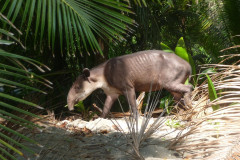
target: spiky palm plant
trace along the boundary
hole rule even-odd
[[[33,117],[38,119],[38,116],[28,111],[23,109],[20,105],[29,106],[29,108],[37,108],[41,109],[41,107],[35,104],[24,99],[25,91],[29,91],[28,95],[35,92],[46,93],[32,86],[35,84],[48,86],[51,83],[35,73],[30,71],[33,67],[43,72],[48,68],[48,67],[32,59],[16,54],[11,53],[2,49],[4,45],[12,45],[16,42],[21,44],[15,36],[10,32],[1,28],[0,30],[0,68],[0,117],[2,120],[0,123],[0,159],[6,160],[7,159],[17,159],[12,155],[17,154],[21,156],[25,156],[22,151],[24,150],[34,155],[34,151],[18,142],[21,140],[25,140],[37,145],[38,143],[29,138],[19,131],[23,128],[34,128],[38,126],[25,118],[27,117]],[[21,35],[21,32],[4,16],[0,12],[0,21],[10,27],[15,28]]]
[[[142,116],[136,115],[138,116],[134,118],[132,110],[130,105],[130,116],[124,118],[125,121],[128,129],[128,133],[125,133],[121,127],[121,124],[118,123],[117,120],[112,120],[112,122],[119,130],[126,139],[127,143],[132,147],[133,154],[132,152],[134,158],[144,160],[144,158],[141,154],[139,150],[143,142],[153,134],[164,125],[168,118],[169,117],[164,117],[162,116],[166,113],[168,105],[167,107],[166,105],[165,108],[159,116],[151,122],[150,122],[154,111],[160,102],[159,99],[162,91],[161,90],[157,92],[152,96],[151,91],[153,89],[150,89],[150,93],[148,94],[147,103],[146,108],[145,106],[144,112]],[[137,100],[138,107],[139,109],[139,105],[143,105],[140,102],[144,100],[145,92],[142,92],[139,96]],[[125,114],[123,108],[120,101],[119,101],[123,114],[124,116]]]

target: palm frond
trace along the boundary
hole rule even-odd
[[[222,12],[222,16],[226,24],[226,26],[229,32],[232,37],[236,35],[240,35],[239,26],[240,28],[240,21],[239,23],[240,17],[240,8],[239,10],[240,5],[240,1],[238,0],[222,0],[223,6]],[[231,39],[237,44],[239,44],[240,42],[239,38],[236,37]]]
[[[32,154],[35,152],[30,148],[25,146],[18,142],[19,139],[25,140],[31,143],[39,145],[38,143],[20,133],[20,128],[27,128],[31,129],[39,126],[31,122],[25,118],[27,116],[37,118],[41,118],[25,110],[18,106],[21,104],[42,109],[43,108],[38,105],[23,99],[24,91],[45,93],[45,92],[32,86],[37,83],[50,87],[51,83],[47,80],[28,70],[34,67],[43,72],[49,68],[41,63],[32,59],[22,56],[8,52],[0,48],[0,96],[1,100],[0,105],[1,106],[0,113],[0,118],[5,121],[0,123],[0,155],[1,159],[16,159],[13,153],[19,154],[21,156],[25,156],[22,151],[22,149]],[[18,43],[22,45],[18,39],[11,33],[3,29],[0,29],[1,38],[8,38],[15,43],[16,39]],[[3,20],[4,19],[8,27],[16,28],[6,17],[0,14],[0,19]],[[0,43],[0,44],[5,45],[11,45],[8,43]],[[15,90],[20,90],[20,94]],[[10,123],[13,125],[6,125]],[[6,41],[10,42],[9,40]]]
[[[75,53],[77,49],[82,52],[81,47],[85,47],[86,51],[92,50],[93,51],[102,53],[96,38],[97,36],[103,39],[108,39],[121,40],[125,38],[123,36],[129,28],[128,25],[133,25],[133,20],[124,14],[133,13],[127,8],[129,8],[128,4],[123,3],[112,0],[43,0],[39,1],[33,0],[14,0],[10,1],[6,1],[2,8],[3,13],[6,13],[8,19],[15,21],[17,18],[21,20],[21,29],[27,30],[25,40],[29,37],[30,31],[34,33],[35,41],[34,39],[35,49],[37,45],[41,49],[43,45],[47,45],[54,51],[56,41],[60,46],[62,51],[64,49]],[[47,43],[43,40],[47,39]],[[7,10],[5,9],[11,7]]]
[[[239,95],[240,91],[240,67],[239,65],[240,61],[237,61],[234,65],[214,64],[204,66],[206,67],[213,67],[219,72],[215,73],[212,73],[210,77],[213,81],[216,90],[218,94],[218,98],[211,102],[209,100],[207,80],[193,91],[193,98],[195,106],[193,110],[188,110],[189,119],[191,119],[190,123],[186,126],[187,129],[185,133],[178,136],[175,140],[170,147],[171,148],[183,153],[185,157],[192,158],[221,159],[226,159],[232,156],[232,157],[239,154],[238,147],[239,149],[239,144],[240,130],[239,126],[240,120],[240,99]],[[213,112],[211,106],[214,106],[218,104],[221,108]],[[228,60],[230,58],[239,57],[240,55],[230,55],[224,60]]]

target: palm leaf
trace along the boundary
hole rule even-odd
[[[165,44],[161,42],[160,45],[161,45],[161,49],[166,52],[174,53],[174,52],[170,47]]]
[[[240,90],[240,82],[239,84],[240,76],[240,69],[239,65],[240,61],[239,60],[232,65],[217,64],[205,65],[210,68],[214,67],[217,72],[215,73],[209,74],[213,83],[218,94],[218,98],[209,103],[208,88],[207,80],[193,91],[193,98],[195,106],[193,111],[187,111],[188,116],[190,116],[186,118],[191,119],[191,123],[186,126],[187,130],[181,133],[172,144],[170,148],[174,149],[180,152],[185,152],[185,157],[189,158],[212,159],[216,160],[225,159],[232,159],[236,158],[239,154],[239,142],[240,130],[239,126],[240,120],[240,100],[239,96]],[[221,108],[215,111],[213,111],[211,106],[215,106],[217,105],[221,107]],[[240,55],[231,55],[226,58],[226,60],[230,58],[239,57]]]
[[[0,96],[1,100],[0,105],[1,106],[0,113],[0,118],[11,123],[15,125],[0,124],[0,146],[1,144],[0,153],[0,159],[16,159],[13,154],[13,151],[21,156],[24,156],[22,149],[32,154],[35,152],[30,148],[26,147],[14,139],[19,139],[25,140],[31,143],[39,145],[38,143],[20,133],[16,128],[16,127],[20,128],[25,127],[30,129],[38,126],[23,117],[28,116],[36,118],[40,118],[40,117],[16,106],[18,104],[22,104],[43,109],[38,105],[23,99],[18,95],[11,95],[7,90],[17,89],[19,88],[33,92],[39,92],[43,93],[45,92],[31,86],[35,82],[50,87],[51,83],[47,80],[36,74],[27,70],[24,64],[28,63],[28,69],[31,66],[35,67],[41,71],[44,72],[48,67],[39,62],[29,58],[8,52],[0,48],[0,81],[2,90],[0,90]],[[16,39],[13,34],[3,29],[0,29],[1,31],[0,33],[2,37],[7,37],[14,41],[16,40],[22,45],[19,40]],[[8,28],[15,28],[6,17],[0,14],[0,20],[5,19],[6,25],[9,25]],[[15,6],[21,6],[20,0],[17,4],[17,1],[13,1],[11,8],[11,12],[7,15],[9,16],[14,13],[12,9]],[[3,44],[6,45],[6,43]]]
[[[39,42],[40,49],[45,44],[44,40],[46,37],[48,46],[54,50],[56,39],[58,44],[60,44],[61,50],[65,49],[65,45],[67,51],[76,52],[76,46],[80,49],[79,45],[85,47],[85,50],[91,50],[95,52],[97,51],[102,53],[101,49],[96,39],[96,35],[105,39],[105,38],[118,40],[122,40],[124,35],[128,29],[128,25],[133,24],[133,20],[120,12],[133,13],[128,8],[128,4],[123,3],[112,0],[91,0],[93,1],[85,0],[48,0],[50,1],[43,0],[39,1],[33,0],[24,0],[20,1],[14,0],[16,1],[6,1],[3,6],[2,10],[6,14],[8,19],[13,20],[17,18],[21,18],[21,28],[26,28],[26,33],[25,42],[28,37],[30,30],[33,30],[33,24],[35,27],[35,37],[34,44],[36,48]],[[7,11],[5,7],[11,7]],[[55,38],[59,36],[59,40]],[[85,45],[87,41],[89,45]],[[35,21],[32,20],[36,17]],[[40,35],[39,31],[40,28]]]
[[[14,43],[13,41],[1,40],[0,41],[0,45],[4,45],[2,44],[6,45],[10,45]]]
[[[196,71],[195,64],[193,60],[191,55],[188,53],[187,52],[187,51],[183,37],[181,37],[178,41],[177,45],[175,49],[175,53],[180,57],[187,61],[191,65],[192,69],[192,74],[195,75],[196,75]]]
[[[223,4],[222,11],[221,13],[227,28],[231,35],[231,36],[235,36],[240,34],[239,28],[240,26],[240,21],[239,23],[240,15],[240,8],[239,10],[240,5],[240,1],[238,0],[222,0]],[[239,42],[240,42],[238,38],[233,38],[233,42],[234,40],[235,44],[239,44]]]

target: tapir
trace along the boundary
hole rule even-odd
[[[124,95],[127,99],[130,106],[134,114],[137,114],[136,97],[136,92],[145,91],[145,92],[154,91],[165,89],[171,93],[176,101],[179,101],[184,96],[184,102],[187,106],[191,107],[191,96],[192,86],[184,84],[187,78],[191,76],[191,67],[188,62],[173,53],[169,53],[159,50],[147,50],[117,57],[110,59],[96,67],[95,67],[90,70],[87,68],[83,69],[83,73],[77,77],[77,78],[70,89],[67,97],[67,101],[69,110],[73,110],[75,104],[89,96],[94,90],[101,88],[106,95],[105,103],[103,108],[102,117],[105,118],[109,112],[114,102],[120,95]]]

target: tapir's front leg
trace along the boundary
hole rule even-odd
[[[110,110],[113,104],[118,97],[120,95],[116,94],[111,94],[113,95],[107,95],[107,98],[106,98],[103,110],[101,117],[103,118],[107,118],[106,117]]]

